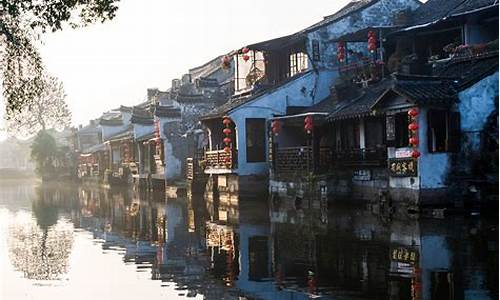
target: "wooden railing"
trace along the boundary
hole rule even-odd
[[[297,147],[287,147],[279,148],[275,150],[274,161],[274,168],[276,173],[285,173],[306,172],[310,171],[313,167],[313,151],[312,147],[308,146],[301,146]]]
[[[336,151],[334,155],[334,159],[337,165],[346,166],[383,166],[387,164],[387,147],[378,147],[376,148],[354,149],[340,151]]]
[[[232,169],[236,168],[236,163],[235,159],[237,155],[235,150],[228,153],[223,150],[214,150],[210,151],[205,151],[205,168],[220,169]]]

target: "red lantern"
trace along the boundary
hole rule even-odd
[[[226,153],[230,153],[231,152],[231,148],[226,146],[224,149],[224,150]]]
[[[308,132],[306,133],[311,133],[311,132],[313,128],[313,120],[312,116],[307,116],[304,121],[304,129]]]
[[[414,145],[415,145],[415,146],[419,144],[419,142],[418,138],[414,137],[411,137],[409,140],[409,144]]]
[[[231,138],[227,137],[223,139],[224,143],[226,144],[230,144],[231,142]]]
[[[368,34],[368,50],[373,53],[376,50],[377,46],[377,41],[375,33],[373,31],[369,31]]]
[[[250,58],[250,56],[245,54],[244,56],[243,54],[243,59],[245,62],[249,60]]]
[[[224,117],[223,120],[223,124],[227,126],[229,126],[231,122],[231,121],[228,117]]]
[[[231,161],[231,156],[230,158],[229,156],[225,158],[225,162],[228,163],[232,162]]]
[[[344,42],[340,41],[337,45],[337,58],[339,62],[343,62],[345,58],[345,47]]]
[[[421,153],[417,150],[413,150],[411,154],[412,157],[416,159],[420,157]]]
[[[230,135],[232,131],[231,130],[230,128],[225,128],[223,131],[224,134],[226,135]]]
[[[412,131],[416,131],[419,127],[417,123],[412,123],[408,125],[408,129]]]
[[[222,63],[227,64],[225,63],[229,63],[229,56],[225,55],[222,57]]]
[[[247,47],[243,47],[245,48],[241,48],[243,49],[241,50],[243,54],[245,54],[249,52],[251,50]]]
[[[279,131],[280,133],[281,127],[281,123],[277,120],[273,120],[271,125],[272,131],[275,135],[278,135]]]
[[[419,113],[417,109],[415,108],[413,108],[408,111],[408,115],[412,117],[416,117]]]

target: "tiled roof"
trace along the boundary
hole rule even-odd
[[[218,87],[219,85],[219,84],[216,78],[201,77],[195,80],[196,86],[196,87],[200,88],[211,87]]]
[[[410,25],[419,25],[429,23],[436,22],[446,17],[462,14],[495,4],[498,1],[492,0],[429,0],[414,11],[413,11]]]
[[[457,100],[457,93],[454,87],[454,81],[436,77],[425,76],[395,75],[395,80],[392,89],[394,91],[409,98],[417,104],[422,105],[442,104],[447,105]]]
[[[327,16],[321,21],[317,23],[310,26],[304,30],[306,32],[314,30],[320,27],[324,26],[348,16],[353,13],[365,8],[378,2],[380,0],[352,0],[346,5],[334,14]]]
[[[337,104],[328,117],[329,120],[335,120],[353,118],[364,116],[372,114],[371,108],[376,101],[391,85],[392,81],[390,79],[386,79],[375,84],[361,90],[361,94],[357,97],[352,99],[342,100]]]
[[[205,96],[201,94],[184,94],[178,93],[175,98],[176,101],[181,102],[200,102],[205,100]]]
[[[179,118],[180,116],[181,118],[181,110],[172,106],[167,106],[157,105],[155,109],[155,115],[159,117]]]
[[[149,125],[154,123],[153,116],[153,115],[149,107],[146,107],[142,108],[137,106],[135,107],[134,107],[132,112],[131,123],[136,124],[142,124]]]
[[[111,111],[103,114],[99,120],[99,124],[101,125],[108,126],[118,126],[123,125],[122,114],[118,111]]]
[[[96,122],[89,124],[78,130],[77,134],[95,134],[101,132],[101,128],[98,126],[97,121]]]
[[[480,80],[486,76],[498,71],[499,64],[498,53],[497,54],[482,57],[478,57],[467,59],[452,60],[441,67],[436,74],[441,77],[452,78],[456,80],[456,86],[459,91],[466,88]]]

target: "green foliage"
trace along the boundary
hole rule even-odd
[[[5,0],[0,2],[0,9],[2,13],[0,19],[0,30],[3,37],[0,41],[0,47],[2,51],[3,95],[5,99],[7,119],[30,103],[35,97],[43,91],[44,87],[43,73],[44,67],[38,51],[34,44],[41,32],[62,30],[64,24],[74,27],[83,26],[96,22],[102,22],[114,18],[119,0]]]
[[[55,139],[49,134],[45,131],[40,131],[36,136],[32,144],[31,149],[31,158],[35,161],[36,165],[36,171],[43,179],[48,178],[53,178],[56,174],[56,162],[58,155],[58,151]]]

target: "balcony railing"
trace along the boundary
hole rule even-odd
[[[294,173],[292,174],[305,173],[317,173],[315,174],[325,173],[331,170],[333,161],[333,148],[325,147],[320,148],[318,152],[314,152],[313,146],[298,146],[296,147],[286,147],[278,148],[274,156],[274,169],[276,174],[287,174]]]
[[[228,153],[223,150],[215,150],[211,151],[205,151],[205,169],[232,169],[236,168],[236,163],[235,159],[237,155],[235,150]]]
[[[386,165],[387,161],[387,147],[378,147],[376,148],[354,149],[340,151],[336,151],[334,155],[334,159],[337,165],[346,166],[382,166]]]

